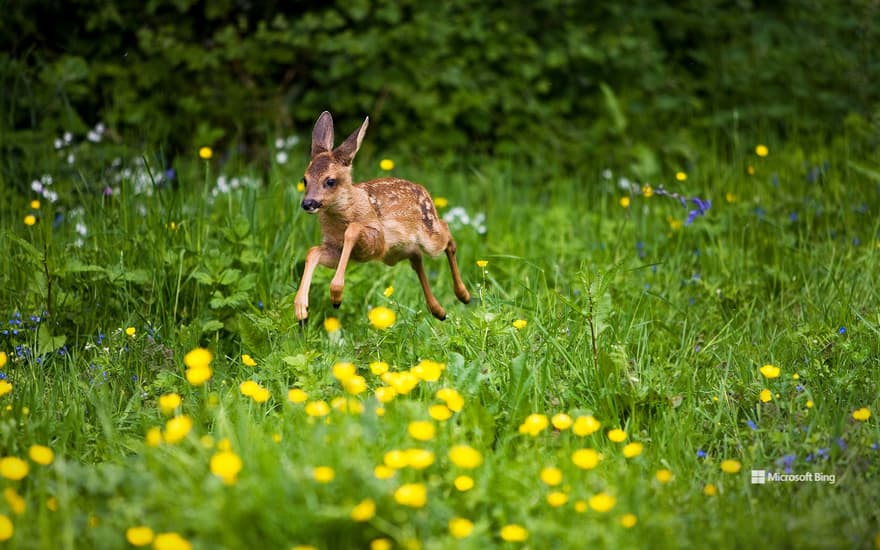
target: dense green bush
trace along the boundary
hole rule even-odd
[[[81,0],[64,3],[42,0],[5,5],[0,40],[0,71],[3,174],[6,180],[27,173],[30,156],[39,156],[64,129],[81,135],[101,120],[112,139],[167,144],[169,158],[208,143],[230,154],[262,158],[276,136],[306,135],[320,110],[331,109],[344,129],[368,113],[374,121],[367,147],[379,145],[420,152],[479,150],[545,158],[548,153],[574,165],[599,144],[620,143],[624,156],[641,157],[641,169],[650,172],[656,150],[685,157],[702,127],[734,134],[740,130],[791,130],[827,134],[838,128],[846,114],[876,117],[880,64],[873,49],[880,41],[880,6],[868,0],[841,3],[825,0],[779,2],[700,0],[585,3],[574,0],[517,3],[465,0],[438,3],[380,0],[347,0],[343,2],[198,2],[194,0]]]

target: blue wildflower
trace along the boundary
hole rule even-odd
[[[749,428],[754,431],[758,429],[758,428],[756,424],[753,420],[749,419],[746,423]]]
[[[696,453],[697,458],[704,458],[707,456],[706,452],[701,449],[698,449]]]
[[[842,437],[838,437],[840,438],[837,438],[836,443],[841,450],[845,452],[848,447],[848,446],[844,439]]]
[[[842,326],[838,328],[838,333],[842,335],[845,334],[846,334],[847,330],[846,327]]]

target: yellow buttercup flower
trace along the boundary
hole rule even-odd
[[[152,427],[147,430],[145,441],[148,447],[157,447],[161,445],[163,438],[161,428],[157,427]]]
[[[523,434],[527,434],[533,437],[538,435],[548,427],[549,421],[546,415],[534,413],[529,415],[519,427],[519,433]]]
[[[325,319],[323,324],[326,332],[331,333],[337,332],[341,328],[341,324],[339,320],[335,317],[329,317]]]
[[[198,153],[200,158],[204,160],[208,160],[212,158],[213,154],[213,150],[210,147],[204,146],[199,149]]]
[[[30,202],[30,207],[35,210],[39,209],[41,205],[40,201],[35,199]]]
[[[352,395],[357,395],[366,391],[367,389],[366,380],[361,375],[356,375],[342,381],[343,389],[348,393]]]
[[[250,397],[257,403],[264,403],[268,401],[271,397],[271,393],[266,387],[259,386]]]
[[[401,469],[408,466],[408,455],[403,451],[395,449],[389,451],[384,454],[383,459],[384,464],[390,468],[395,469]]]
[[[759,397],[760,401],[766,403],[772,400],[773,396],[772,397],[772,392],[768,389],[764,389],[760,392]]]
[[[448,527],[449,531],[452,536],[457,539],[462,539],[467,537],[473,532],[474,526],[472,522],[464,518],[456,517],[449,520]]]
[[[553,467],[546,467],[541,470],[540,474],[540,478],[543,482],[549,486],[554,486],[558,485],[562,482],[563,478],[563,473],[559,468]]]
[[[574,502],[574,507],[575,511],[579,513],[583,513],[587,511],[588,507],[588,503],[586,501],[582,500],[578,500]]]
[[[307,403],[304,410],[308,416],[315,417],[324,417],[330,413],[330,408],[328,404],[322,400],[314,401]]]
[[[631,201],[630,197],[626,196],[624,196],[619,199],[619,205],[625,209],[630,207]]]
[[[649,184],[645,184],[642,188],[642,194],[647,198],[649,198],[653,196],[654,192],[653,187]]]
[[[301,193],[304,192],[305,188],[305,184],[301,179],[299,182],[298,180],[296,187],[297,191]]]
[[[181,405],[182,399],[180,395],[176,393],[170,393],[168,394],[164,394],[160,397],[158,402],[160,410],[164,415],[169,416]]]
[[[625,445],[623,449],[623,453],[626,458],[632,458],[637,456],[641,454],[643,450],[643,444],[638,442],[633,442]]]
[[[256,382],[252,380],[247,380],[242,382],[239,386],[240,391],[242,395],[249,397],[253,396],[260,388],[260,385]]]
[[[607,433],[607,437],[613,442],[622,442],[626,440],[627,436],[626,431],[619,429],[612,429]]]
[[[13,488],[7,487],[3,492],[4,497],[11,511],[16,515],[22,515],[26,509],[26,502],[23,497],[18,494]]]
[[[852,412],[852,418],[860,422],[864,422],[870,419],[871,415],[871,411],[867,407],[863,407]]]
[[[8,360],[8,354],[4,351],[0,351],[0,368],[2,368],[7,364]]]
[[[396,313],[392,310],[383,306],[378,306],[371,309],[368,314],[368,318],[371,324],[376,328],[380,330],[384,330],[393,326],[396,321]]]
[[[563,431],[571,427],[574,421],[568,414],[562,413],[558,413],[551,418],[551,424],[557,429]]]
[[[546,499],[549,505],[555,508],[561,507],[566,504],[568,500],[568,496],[566,493],[559,491],[553,491],[547,495]]]
[[[449,458],[458,468],[471,469],[479,467],[482,464],[483,460],[482,454],[477,450],[467,445],[454,445],[449,452]]]
[[[381,170],[386,171],[390,171],[394,169],[395,165],[394,161],[390,159],[386,158],[381,160],[379,165]]]
[[[637,516],[631,513],[627,513],[620,517],[619,521],[621,526],[628,529],[634,527],[637,522]]]
[[[312,469],[312,476],[314,480],[320,483],[328,483],[332,481],[335,477],[335,472],[333,468],[328,466],[320,466]]]
[[[136,328],[134,327],[127,327],[125,330],[126,336],[127,334],[130,338],[131,337],[135,336],[136,332]]]
[[[575,420],[572,426],[572,432],[578,436],[584,437],[596,432],[601,428],[601,423],[591,415],[587,416],[578,416]]]
[[[392,401],[397,397],[398,393],[393,387],[387,386],[380,386],[374,390],[374,394],[377,400],[382,403],[388,403]]]
[[[483,268],[487,267],[489,263],[487,260],[477,260],[476,263],[478,267]]]
[[[721,470],[726,473],[733,474],[738,473],[741,469],[741,464],[738,460],[732,459],[728,459],[722,461],[720,465]]]
[[[409,483],[401,486],[394,492],[394,499],[400,504],[414,508],[420,508],[424,507],[427,501],[427,490],[424,484],[418,483]]]
[[[146,526],[137,526],[135,527],[131,527],[126,530],[126,539],[131,545],[139,547],[148,545],[153,541],[155,536],[153,530]]]
[[[761,367],[760,371],[763,376],[768,379],[773,379],[779,377],[780,373],[780,368],[770,364],[768,364]]]
[[[165,442],[172,444],[180,442],[188,435],[192,428],[192,420],[187,415],[179,415],[167,421],[164,433],[164,438]]]
[[[355,376],[357,371],[355,365],[349,362],[338,362],[333,365],[332,370],[332,375],[341,382],[353,376]]]
[[[421,380],[431,382],[436,382],[440,377],[446,367],[445,363],[441,363],[430,360],[422,360],[409,371]]]
[[[41,465],[50,465],[54,460],[54,453],[51,448],[41,445],[32,445],[29,449],[29,457],[34,462]]]
[[[394,291],[394,286],[390,285],[383,291],[383,295],[386,297],[390,297],[393,295]]]
[[[184,356],[184,364],[189,368],[194,368],[205,367],[209,365],[213,359],[213,355],[208,349],[198,347],[200,348],[195,348],[189,352]]]
[[[392,468],[383,464],[380,464],[375,467],[373,472],[375,477],[378,479],[383,480],[389,479],[394,476],[395,470]]]
[[[432,465],[435,460],[435,456],[434,452],[426,449],[411,448],[404,451],[406,462],[408,466],[417,470],[422,470]]]
[[[587,448],[574,451],[571,458],[573,463],[580,468],[587,470],[595,468],[601,460],[601,456],[595,449],[585,449]]]
[[[499,533],[500,537],[505,541],[510,542],[522,542],[528,539],[529,534],[525,527],[517,524],[509,524],[502,527]]]
[[[370,550],[391,550],[393,546],[392,540],[383,537],[372,540],[370,544]]]
[[[0,514],[0,542],[8,540],[13,536],[14,532],[14,526],[12,522],[9,517],[4,514]]]
[[[435,436],[436,431],[433,423],[428,421],[411,421],[408,426],[408,432],[411,437],[420,441],[431,441]]]
[[[221,451],[212,456],[210,463],[210,469],[213,474],[221,478],[227,486],[235,483],[238,475],[243,467],[243,463],[240,457],[235,453],[231,451]]]
[[[526,327],[528,323],[527,320],[522,319],[518,319],[512,322],[513,327],[517,329],[518,330],[520,330]]]
[[[288,391],[288,400],[293,403],[297,403],[298,404],[307,401],[308,397],[306,392],[299,388],[293,388]]]
[[[447,420],[453,416],[453,412],[445,405],[441,404],[436,404],[429,407],[428,414],[434,419],[438,421],[443,421]]]
[[[474,479],[471,477],[466,475],[462,475],[456,477],[453,483],[456,489],[461,492],[465,492],[470,490],[474,487],[475,483]]]
[[[192,544],[177,533],[172,532],[170,533],[161,533],[157,535],[153,541],[153,550],[191,550]]]
[[[657,480],[661,483],[665,484],[672,480],[673,476],[672,472],[667,469],[661,469],[656,472],[655,476]]]
[[[377,361],[369,364],[370,371],[375,375],[379,376],[389,371],[389,367],[388,363],[381,361]]]
[[[247,354],[242,354],[241,358],[242,362],[244,365],[249,367],[253,367],[257,365],[256,361],[249,355]]]
[[[33,214],[29,214],[25,216],[23,221],[25,225],[30,226],[32,226],[36,224],[37,218]]]
[[[588,501],[589,506],[596,512],[603,513],[610,511],[616,504],[616,498],[603,492],[594,495],[589,498]]]
[[[205,366],[201,367],[188,368],[185,372],[186,379],[192,386],[200,386],[209,380],[213,374],[213,369],[209,366]]]
[[[434,203],[437,208],[444,208],[448,206],[448,201],[449,200],[444,197],[435,197],[434,199]]]
[[[11,392],[13,388],[12,384],[5,380],[0,380],[0,397],[7,394]]]
[[[687,180],[688,175],[685,172],[681,171],[677,171],[675,175],[675,179],[678,181],[682,182]]]
[[[5,457],[0,460],[0,476],[10,480],[17,481],[26,477],[29,471],[29,466],[27,462],[17,457]]]
[[[462,409],[464,404],[464,400],[457,390],[447,387],[446,388],[442,388],[436,392],[435,396],[439,399],[445,402],[446,406],[451,410],[455,412],[460,412]]]
[[[368,521],[374,517],[376,512],[376,504],[372,499],[367,498],[355,505],[350,514],[352,519],[357,522],[364,522]]]
[[[717,493],[717,488],[714,484],[710,483],[709,483],[704,486],[703,492],[705,496],[715,496]]]
[[[765,157],[769,154],[769,150],[767,146],[762,144],[760,144],[756,146],[755,151],[756,155],[760,157]]]

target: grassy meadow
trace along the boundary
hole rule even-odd
[[[444,257],[426,261],[434,293],[448,311],[444,323],[431,317],[409,265],[351,264],[340,310],[329,299],[330,270],[319,268],[312,287],[309,323],[300,328],[292,305],[307,249],[321,240],[317,219],[299,209],[307,145],[282,142],[274,163],[265,169],[195,152],[168,173],[151,152],[102,157],[87,143],[72,162],[53,158],[26,194],[4,190],[0,207],[0,489],[0,548],[243,548],[425,548],[880,548],[880,464],[877,377],[880,353],[878,175],[841,143],[812,147],[793,142],[746,140],[733,152],[707,145],[689,162],[666,167],[663,177],[643,182],[623,169],[595,164],[574,175],[547,163],[493,159],[407,159],[368,150],[354,162],[356,181],[388,174],[424,183],[453,230],[472,303],[458,304]],[[752,484],[752,469],[814,478]],[[388,171],[379,167],[385,155],[396,164]]]

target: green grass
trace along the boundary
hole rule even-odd
[[[8,494],[0,508],[16,529],[6,548],[124,548],[129,526],[178,533],[198,548],[245,547],[261,540],[266,548],[364,548],[383,537],[399,548],[576,548],[679,547],[869,548],[878,543],[878,371],[880,316],[876,262],[880,231],[876,181],[840,146],[804,153],[796,144],[778,143],[764,159],[745,149],[724,156],[704,150],[681,183],[670,174],[652,186],[713,201],[710,211],[684,226],[688,209],[669,197],[624,191],[598,164],[578,174],[557,173],[550,164],[527,165],[490,159],[432,165],[398,159],[394,174],[421,182],[449,205],[486,215],[484,234],[471,225],[454,227],[463,275],[474,299],[467,307],[455,301],[445,259],[427,261],[434,291],[450,317],[439,323],[427,312],[416,277],[406,265],[352,264],[341,310],[331,308],[328,270],[318,270],[312,287],[310,323],[300,329],[292,311],[305,251],[321,239],[316,219],[301,212],[295,183],[303,166],[273,166],[263,184],[213,196],[219,164],[181,167],[176,186],[160,186],[148,197],[129,175],[110,197],[102,196],[106,172],[84,170],[56,178],[57,204],[42,201],[33,227],[22,223],[32,197],[8,195],[2,207],[0,314],[4,315],[0,347],[10,358],[2,371],[13,390],[0,398],[0,456],[27,458],[31,444],[49,445],[56,457],[48,467],[32,462],[24,480],[0,479],[27,504],[18,515]],[[291,387],[328,402],[347,395],[331,372],[335,362],[354,362],[369,390],[353,398],[363,412],[332,411],[326,419],[314,419],[286,398]],[[368,365],[385,360],[394,372],[408,370],[425,358],[447,365],[438,382],[425,381],[381,408],[372,391],[384,384]],[[176,414],[192,418],[192,431],[179,443],[147,444],[148,429],[166,426],[157,398],[173,391],[183,396]],[[456,388],[465,404],[426,441],[417,441],[406,430],[412,420],[427,420],[441,387]],[[533,437],[518,430],[532,413],[596,417],[603,427],[587,437],[549,427]],[[427,469],[402,468],[389,479],[377,479],[373,471],[390,449],[428,448],[436,459]],[[834,474],[836,483],[749,483],[752,468],[783,472],[785,459],[794,473]],[[213,377],[196,388],[185,379],[184,354],[201,345],[213,351]],[[231,485],[210,472],[211,457],[226,447],[242,458],[243,469]],[[484,462],[472,471],[451,464],[449,448],[467,443],[481,452]],[[395,491],[405,483],[423,484],[428,496],[423,508],[397,503]],[[370,327],[366,312],[376,305],[395,310],[398,322],[385,332]],[[645,450],[631,459],[605,435],[619,427]],[[580,470],[570,457],[579,448],[594,448],[604,457],[595,469]],[[240,394],[239,384],[250,378],[272,393],[264,404]],[[520,524],[529,531],[526,543],[505,543],[498,534],[506,524]],[[470,519],[475,530],[460,541],[451,537],[447,524],[454,516]],[[581,506],[599,492],[615,497],[613,509],[603,513]],[[377,512],[367,523],[352,520],[351,508],[369,497]],[[359,159],[354,174],[362,179],[381,175],[375,160]],[[563,483],[549,488],[539,477],[548,465],[562,469]],[[318,484],[312,473],[317,466],[333,467],[334,480]],[[758,370],[767,363],[781,367],[781,376],[767,381]],[[474,478],[472,490],[459,492],[453,481],[463,474]],[[552,508],[546,496],[555,490],[567,494],[566,504]],[[852,412],[866,406],[875,414],[866,423],[853,420]],[[338,317],[342,329],[330,335],[322,327],[327,317]],[[726,458],[741,462],[739,473],[721,472]],[[659,468],[675,475],[666,485],[654,478]],[[634,527],[620,525],[624,514],[636,515]],[[257,367],[243,365],[242,354],[254,357]],[[758,398],[765,387],[773,396],[767,404]]]

